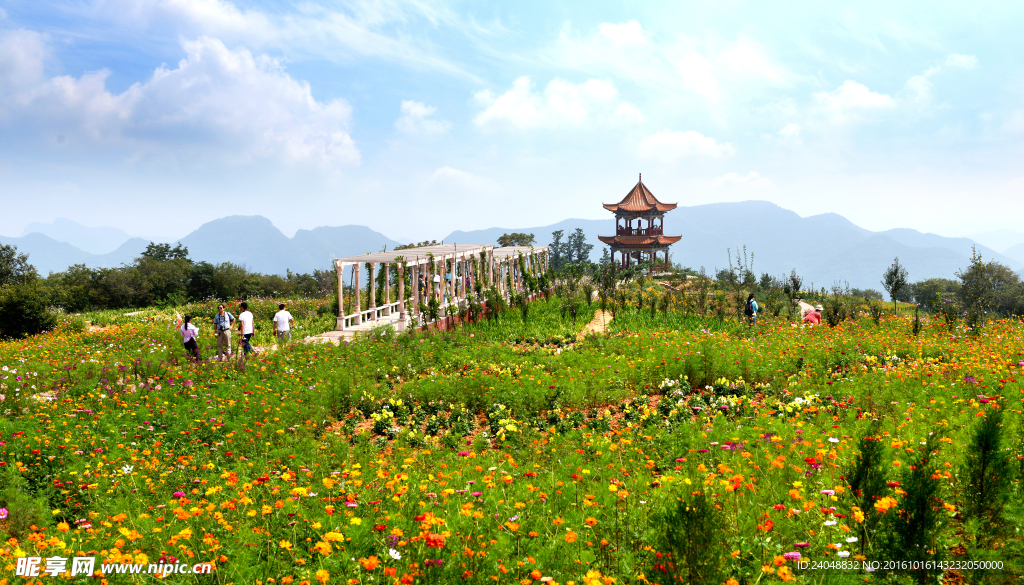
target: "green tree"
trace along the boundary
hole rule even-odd
[[[970,263],[966,268],[956,273],[961,282],[960,295],[966,314],[968,325],[973,329],[979,326],[985,313],[993,301],[993,286],[988,272],[980,254],[973,248]]]
[[[568,237],[568,257],[570,262],[577,264],[585,264],[589,263],[590,253],[594,245],[587,243],[584,231],[580,228],[576,228],[572,234]]]
[[[535,242],[534,234],[515,233],[509,234],[505,233],[497,239],[497,242],[500,247],[523,246],[532,246]]]
[[[561,270],[564,265],[569,262],[568,244],[562,240],[564,234],[563,230],[552,231],[551,242],[548,247],[550,256],[550,265],[551,269],[557,271]]]
[[[958,294],[960,287],[960,283],[954,280],[943,278],[933,278],[916,282],[908,286],[911,295],[914,302],[929,310],[935,311],[940,297],[940,295],[954,295]]]
[[[16,284],[25,283],[35,279],[38,275],[35,268],[28,261],[28,255],[23,253],[19,254],[16,246],[0,244],[0,286],[11,284]]]
[[[146,250],[141,253],[141,257],[150,259],[161,262],[172,260],[188,260],[188,252],[187,247],[182,246],[180,242],[173,248],[168,243],[155,243],[151,241],[147,246]]]
[[[53,327],[56,322],[56,315],[48,309],[51,305],[52,289],[36,278],[36,280],[0,287],[0,337],[17,338],[39,333]]]
[[[896,313],[897,305],[897,298],[903,289],[907,286],[908,280],[908,272],[905,267],[900,264],[897,256],[894,262],[883,274],[883,278],[881,283],[884,288],[890,295],[894,303],[894,314]]]

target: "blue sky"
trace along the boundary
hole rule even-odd
[[[952,236],[1017,227],[1024,212],[1024,74],[1021,3],[856,2],[844,7],[808,2],[495,2],[309,2],[221,0],[0,0],[0,168],[0,234],[17,235],[29,223],[68,216],[88,225],[111,225],[141,236],[182,236],[206,221],[231,214],[264,214],[287,234],[321,225],[363,224],[396,238],[438,238],[454,229],[542,225],[570,217],[603,218],[601,203],[617,201],[633,186],[639,171],[659,198],[685,205],[764,198],[805,216],[834,211],[869,229],[908,227]]]

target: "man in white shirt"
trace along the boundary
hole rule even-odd
[[[285,308],[285,304],[279,304],[279,310],[273,318],[275,325],[275,334],[278,339],[282,341],[286,340],[291,342],[290,329],[293,319],[291,314]]]
[[[238,317],[239,329],[239,333],[241,337],[244,354],[257,353],[250,344],[250,339],[255,333],[254,315],[249,311],[246,301],[239,304],[243,312]]]

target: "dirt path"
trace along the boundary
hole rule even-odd
[[[582,331],[578,334],[578,339],[583,339],[589,334],[593,333],[596,334],[604,333],[612,319],[612,313],[609,311],[604,311],[599,309],[595,311],[595,315],[592,321],[586,325]]]

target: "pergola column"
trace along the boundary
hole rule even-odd
[[[383,315],[387,316],[391,316],[390,297],[390,263],[384,263],[383,268],[385,275],[384,282],[385,290],[384,288],[385,294]]]
[[[377,318],[375,308],[376,310],[376,290],[377,268],[376,263],[369,263],[370,269],[369,296],[370,294],[369,305],[369,309],[373,311],[370,316],[370,320],[376,320]]]
[[[399,321],[404,324],[406,320],[405,294],[404,279],[404,262],[398,264],[397,272],[398,274],[398,291],[399,313]]]
[[[420,285],[420,270],[418,258],[417,259],[417,263],[412,266],[411,278],[412,284],[412,289],[413,308],[412,313],[415,315],[419,315],[419,310],[421,298]]]
[[[336,329],[341,330],[345,330],[344,309],[343,278],[343,272],[344,268],[336,263],[336,272],[338,288],[338,313]]]
[[[358,325],[362,323],[361,312],[361,288],[360,281],[361,263],[358,262],[353,264],[354,276],[355,314],[353,318],[353,325]]]
[[[457,294],[456,283],[457,285],[456,276],[457,258],[455,254],[453,254],[451,260],[451,272],[450,276],[451,296],[451,300],[457,302]]]

